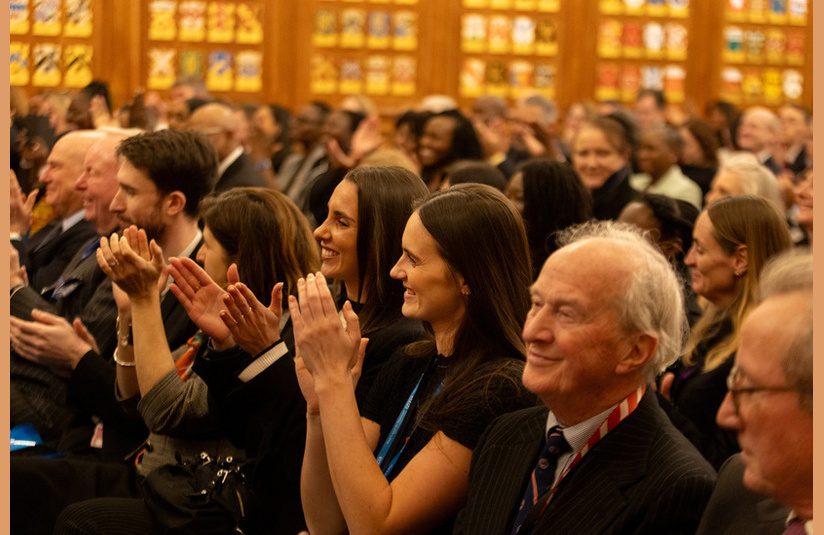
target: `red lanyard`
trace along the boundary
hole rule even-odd
[[[571,463],[563,472],[551,491],[549,497],[544,504],[539,515],[543,513],[547,506],[551,498],[557,491],[561,483],[566,476],[595,445],[600,440],[605,436],[637,408],[646,390],[646,385],[643,385],[618,404],[592,434],[585,444],[578,452]]]

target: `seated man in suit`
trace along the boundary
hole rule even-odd
[[[650,384],[679,354],[685,322],[679,283],[665,258],[637,232],[617,223],[601,222],[572,228],[564,240],[567,244],[549,257],[531,290],[533,304],[525,322],[526,364],[523,375],[524,387],[537,394],[545,405],[501,416],[489,426],[474,452],[469,474],[467,504],[457,518],[454,533],[596,533],[600,534],[693,533],[712,490],[716,472],[671,424],[658,405]]]
[[[698,534],[812,534],[813,494],[813,262],[811,253],[790,252],[774,259],[764,268],[760,284],[762,302],[749,316],[742,328],[740,345],[729,380],[729,391],[717,414],[718,424],[736,430],[743,453],[730,458],[721,469],[717,484],[698,530]]]
[[[250,157],[244,152],[239,135],[238,128],[232,108],[228,105],[216,102],[211,102],[196,109],[188,119],[187,125],[189,129],[203,133],[215,149],[218,156],[218,179],[214,189],[218,192],[235,187],[265,187],[266,183]]]
[[[737,131],[737,143],[741,150],[754,154],[760,163],[765,166],[776,175],[780,173],[782,168],[774,157],[774,152],[778,146],[781,127],[781,123],[778,117],[769,109],[759,106],[752,106],[743,111]]]
[[[82,131],[67,134],[57,141],[47,159],[45,169],[40,178],[46,188],[45,201],[53,207],[56,219],[33,235],[29,235],[31,212],[37,191],[31,192],[27,199],[23,199],[15,176],[11,176],[10,215],[11,242],[18,251],[21,266],[25,266],[29,285],[38,291],[57,280],[63,270],[82,244],[95,235],[94,224],[84,219],[83,199],[73,185],[83,171],[84,158],[87,151],[94,143],[102,138],[104,134],[93,131]]]
[[[32,423],[45,440],[54,443],[77,415],[77,407],[89,403],[88,413],[100,415],[100,403],[113,401],[114,370],[110,359],[117,343],[129,343],[128,322],[122,325],[123,333],[118,332],[115,325],[118,312],[109,280],[98,266],[94,253],[98,244],[93,241],[84,246],[72,260],[48,300],[18,280],[13,282],[11,301],[11,338],[13,351],[11,361],[11,424]],[[138,224],[162,247],[166,256],[194,256],[202,238],[198,225],[197,208],[200,199],[211,191],[216,175],[217,163],[214,150],[203,136],[187,132],[164,130],[131,137],[122,141],[107,139],[100,168],[89,162],[90,170],[81,177],[92,215],[124,226]],[[167,292],[163,300],[163,316],[169,342],[177,348],[196,330],[174,296]],[[108,210],[103,210],[100,200],[107,196],[111,199]],[[118,188],[111,188],[115,169]]]

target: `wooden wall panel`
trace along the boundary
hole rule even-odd
[[[264,38],[262,44],[248,46],[263,54],[263,89],[254,93],[231,91],[214,94],[239,102],[252,101],[277,103],[295,109],[313,99],[325,100],[333,105],[338,104],[343,95],[315,95],[310,92],[312,54],[318,49],[312,44],[316,10],[322,8],[342,9],[350,5],[369,10],[396,11],[407,8],[418,13],[418,47],[409,53],[417,58],[416,91],[409,97],[387,95],[373,98],[384,116],[392,117],[427,94],[448,94],[456,97],[465,110],[471,105],[472,98],[459,98],[459,75],[464,54],[461,50],[461,14],[467,11],[461,0],[420,0],[414,5],[399,5],[372,0],[359,2],[339,0],[260,0],[263,10]],[[147,50],[156,44],[147,39],[149,1],[91,0],[94,11],[94,34],[88,41],[94,46],[93,64],[94,76],[109,82],[116,106],[128,101],[136,89],[146,87],[148,68]],[[560,10],[556,15],[558,22],[559,54],[552,60],[556,66],[556,99],[562,110],[577,100],[593,100],[595,95],[598,29],[595,21],[601,19],[598,0],[561,0]],[[688,57],[683,64],[687,70],[685,110],[689,113],[702,114],[704,104],[720,95],[726,2],[721,0],[690,0]],[[804,76],[803,104],[812,107],[813,62],[812,57],[813,33],[813,1],[809,0],[808,22],[806,28],[806,59],[800,69]],[[32,44],[49,39],[30,35],[12,35],[10,40]],[[226,49],[236,51],[244,47],[231,43]],[[190,47],[208,49],[204,42]],[[29,93],[43,90],[28,85]],[[330,54],[339,56],[341,51],[333,50]]]

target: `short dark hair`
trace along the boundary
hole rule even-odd
[[[644,88],[638,92],[637,96],[636,101],[637,102],[643,98],[649,96],[653,98],[655,102],[657,108],[662,111],[666,109],[667,104],[667,100],[665,95],[662,90],[649,88]]]
[[[433,114],[431,111],[422,111],[408,110],[398,117],[395,124],[395,128],[397,129],[404,124],[409,124],[410,128],[416,139],[422,135],[424,126],[426,122]]]
[[[332,109],[329,105],[321,101],[314,100],[316,101],[310,101],[310,105],[318,110],[320,114],[320,122],[322,123],[325,119],[328,114],[331,113]]]
[[[524,204],[523,216],[533,264],[533,276],[537,277],[544,262],[558,247],[555,241],[555,233],[572,225],[585,222],[593,217],[593,203],[591,195],[573,168],[568,164],[545,159],[536,159],[523,164],[516,172],[522,172]]]
[[[269,306],[272,289],[277,282],[284,282],[284,294],[297,295],[297,281],[307,273],[316,272],[320,266],[320,255],[308,222],[293,201],[280,192],[267,188],[239,187],[205,197],[199,207],[201,218],[231,260],[237,263],[240,278],[264,305]]]
[[[93,80],[80,91],[90,100],[95,96],[101,96],[104,98],[108,111],[111,113],[113,111],[110,93],[108,86],[105,82],[98,80]]]
[[[470,160],[459,160],[450,165],[448,175],[450,186],[452,186],[463,183],[476,183],[489,185],[502,192],[506,189],[507,181],[506,177],[502,171],[497,167],[482,161]]]
[[[661,239],[681,238],[683,251],[688,251],[692,244],[692,233],[699,210],[685,201],[681,201],[659,194],[644,192],[636,199],[648,207],[659,224]]]
[[[448,163],[460,159],[479,160],[483,160],[483,151],[473,125],[470,120],[459,111],[454,109],[433,114],[427,118],[427,122],[438,117],[446,117],[454,120],[456,124],[453,134],[450,155],[447,162],[440,163]]]
[[[193,218],[197,216],[199,203],[213,188],[217,178],[217,155],[211,143],[200,133],[164,129],[159,131],[140,134],[126,139],[118,146],[117,155],[124,158],[137,169],[144,171],[163,195],[176,191],[182,192],[186,199],[184,213]]]
[[[718,163],[717,151],[721,147],[717,133],[705,122],[699,119],[693,118],[684,122],[681,127],[689,131],[699,144],[701,148],[705,161],[712,167],[717,167]]]

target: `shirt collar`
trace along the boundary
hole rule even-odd
[[[595,431],[604,421],[610,413],[618,404],[616,403],[604,411],[584,421],[574,425],[562,428],[563,435],[569,444],[573,453],[576,453],[581,450]],[[547,419],[546,434],[554,425],[560,425],[554,413],[550,411]]]
[[[61,222],[62,232],[66,231],[76,224],[83,220],[85,211],[82,209],[65,218]]]
[[[219,163],[218,168],[218,177],[222,176],[228,167],[238,159],[243,152],[243,146],[238,146],[224,159]]]

